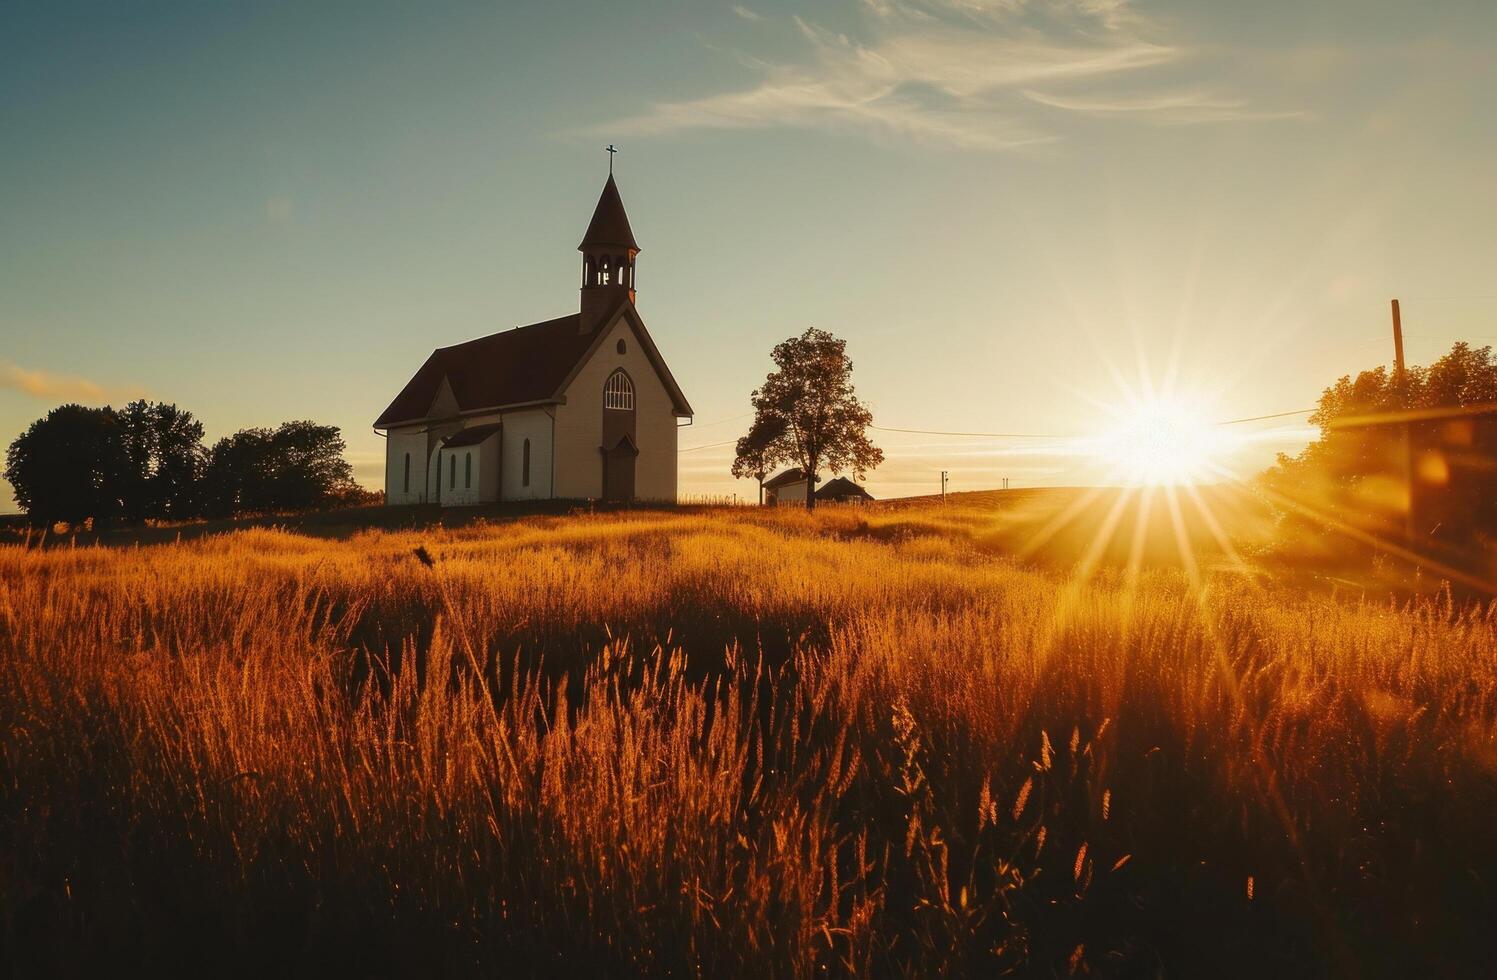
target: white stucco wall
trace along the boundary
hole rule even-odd
[[[804,506],[806,502],[807,481],[801,481],[787,484],[779,488],[776,492],[776,501],[778,505],[796,504]]]
[[[460,506],[481,503],[481,451],[488,442],[498,440],[496,436],[477,446],[466,446],[440,450],[442,481],[441,503],[445,506]],[[468,468],[471,461],[471,472]]]
[[[501,474],[503,500],[545,499],[554,496],[552,484],[552,420],[550,412],[545,407],[507,412],[504,416],[504,441]],[[529,485],[524,482],[523,465],[524,443],[528,438],[531,445]]]
[[[556,407],[556,496],[568,498],[596,498],[602,496],[602,462],[599,450],[602,440],[603,387],[609,375],[619,367],[628,372],[635,386],[636,440],[639,451],[635,473],[635,497],[641,500],[677,500],[677,425],[670,396],[645,353],[626,317],[619,317],[564,393],[566,403]],[[625,340],[625,354],[617,353],[617,341]]]
[[[442,458],[441,468],[442,482],[440,500],[444,506],[460,506],[499,501],[499,474],[502,434],[496,431],[478,444],[438,450]],[[461,423],[462,430],[506,421],[498,412],[462,418]],[[450,456],[456,456],[456,489],[451,487],[451,464],[446,460]],[[472,454],[471,486],[469,485],[466,456]]]
[[[426,435],[419,426],[402,429],[393,429],[387,434],[385,480],[386,502],[391,505],[415,504],[422,502],[427,470]],[[408,488],[405,478],[405,461],[408,454],[410,461],[410,474]]]

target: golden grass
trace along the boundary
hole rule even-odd
[[[1440,599],[1356,601],[1277,582],[1202,532],[1183,568],[1155,568],[1130,545],[1098,549],[1093,568],[1045,569],[1007,560],[1014,519],[981,502],[825,511],[627,512],[317,539],[265,528],[141,548],[0,547],[0,937],[16,974],[131,969],[362,974],[761,975],[987,973],[1467,972],[1489,956],[1497,855],[1488,826],[1497,800],[1497,612]]]

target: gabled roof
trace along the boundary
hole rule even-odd
[[[605,453],[614,454],[618,453],[622,450],[629,454],[637,456],[639,451],[636,443],[632,435],[625,432],[617,441],[613,447],[604,446],[600,447]]]
[[[601,194],[587,230],[578,251],[586,251],[593,246],[621,247],[639,251],[639,247],[633,236],[629,221],[612,174],[610,174]]]
[[[462,413],[560,401],[564,390],[619,317],[628,316],[644,351],[671,397],[675,414],[685,418],[693,413],[630,301],[621,297],[619,304],[592,329],[584,331],[581,313],[505,331],[434,351],[373,425],[378,429],[432,418],[432,407],[445,378]]]
[[[866,489],[845,477],[837,477],[817,489],[815,496],[819,499],[832,499],[852,496],[871,500],[873,499]]]
[[[374,424],[378,427],[427,418],[444,377],[449,382],[461,412],[552,399],[562,382],[596,339],[591,332],[582,333],[580,313],[505,331],[434,351]]]
[[[443,448],[455,448],[478,445],[502,429],[502,423],[492,423],[463,429],[444,440],[442,444]]]
[[[783,486],[799,482],[803,482],[806,478],[803,470],[797,467],[785,470],[766,481],[764,485],[764,489],[777,489]]]

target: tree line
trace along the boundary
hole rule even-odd
[[[1288,519],[1313,525],[1326,515],[1389,540],[1409,537],[1412,546],[1438,545],[1473,555],[1488,555],[1497,541],[1497,361],[1490,348],[1459,342],[1430,366],[1412,366],[1401,373],[1382,366],[1343,377],[1324,391],[1310,422],[1320,428],[1320,437],[1295,456],[1279,455],[1276,465],[1263,476],[1264,485],[1289,505]]]
[[[359,488],[343,455],[346,446],[338,427],[291,420],[275,428],[248,428],[205,446],[203,425],[190,413],[172,404],[136,400],[120,408],[63,404],[36,421],[8,446],[4,476],[13,486],[16,501],[35,524],[173,521],[254,513],[298,511],[369,502],[379,496]]]

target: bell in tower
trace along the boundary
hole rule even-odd
[[[583,255],[581,299],[582,329],[588,332],[595,327],[598,319],[610,311],[623,297],[633,303],[635,299],[635,265],[639,247],[635,240],[614,179],[610,172],[579,250]]]

